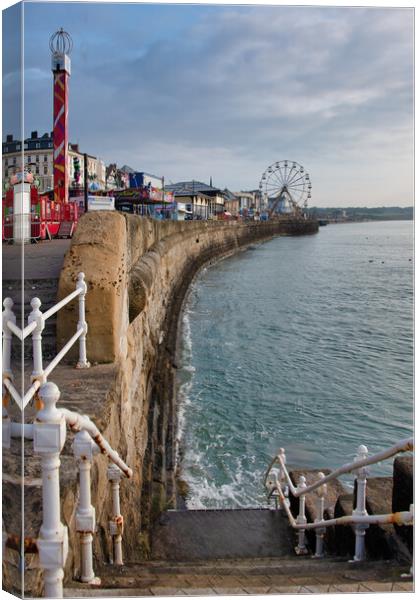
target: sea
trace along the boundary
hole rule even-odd
[[[188,485],[187,506],[191,509],[267,506],[263,480],[267,466],[280,447],[285,448],[288,467],[335,468],[352,460],[360,444],[366,444],[370,453],[375,453],[413,434],[413,221],[389,221],[326,225],[314,236],[278,237],[246,249],[202,270],[193,283],[185,302],[181,322],[177,370],[178,446],[181,475]],[[391,475],[392,460],[371,467],[371,475]]]

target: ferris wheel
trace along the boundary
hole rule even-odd
[[[276,162],[269,166],[263,174],[260,181],[259,188],[263,207],[271,214],[278,213],[287,213],[298,212],[307,208],[308,201],[311,197],[311,192],[312,186],[309,175],[305,170],[304,167],[295,161],[284,160]]]

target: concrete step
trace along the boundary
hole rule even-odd
[[[182,595],[275,594],[288,593],[326,593],[384,591],[412,591],[412,581],[401,577],[409,569],[391,561],[381,561],[361,563],[350,563],[342,559],[312,559],[307,557],[279,558],[266,559],[244,559],[172,563],[155,561],[121,566],[103,566],[95,572],[101,580],[100,586],[87,586],[74,581],[65,590],[65,597],[105,597],[109,596]]]
[[[228,558],[280,557],[293,556],[295,536],[284,515],[280,510],[256,509],[206,510],[174,510],[163,513],[157,522],[152,532],[152,560],[191,561]]]

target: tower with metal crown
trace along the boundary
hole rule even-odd
[[[51,36],[49,44],[52,56],[52,69],[54,77],[53,98],[53,133],[54,155],[54,198],[55,202],[68,203],[68,198],[69,177],[68,168],[68,105],[69,79],[71,72],[71,66],[70,55],[73,45],[71,36],[61,28]]]

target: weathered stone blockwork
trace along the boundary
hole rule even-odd
[[[178,319],[184,297],[192,278],[202,265],[247,245],[279,234],[290,235],[317,232],[318,223],[306,221],[239,224],[218,222],[160,222],[120,213],[93,212],[83,216],[65,259],[59,283],[59,298],[73,291],[78,271],[84,271],[87,283],[86,314],[89,328],[87,342],[88,357],[91,362],[114,362],[116,369],[115,379],[102,403],[107,425],[103,433],[113,446],[134,470],[133,480],[122,484],[122,511],[125,519],[124,556],[131,561],[147,556],[149,549],[148,531],[152,521],[166,506],[173,506],[175,501],[175,456],[176,408],[174,402],[174,360]],[[107,559],[105,533],[110,512],[110,500],[104,465],[105,461],[98,461],[94,473],[93,503],[96,507],[100,534],[94,542],[97,559]],[[77,321],[77,306],[75,302],[58,314],[57,339],[59,348],[73,334]],[[74,511],[66,523],[73,528]],[[67,573],[73,573],[70,564]]]

